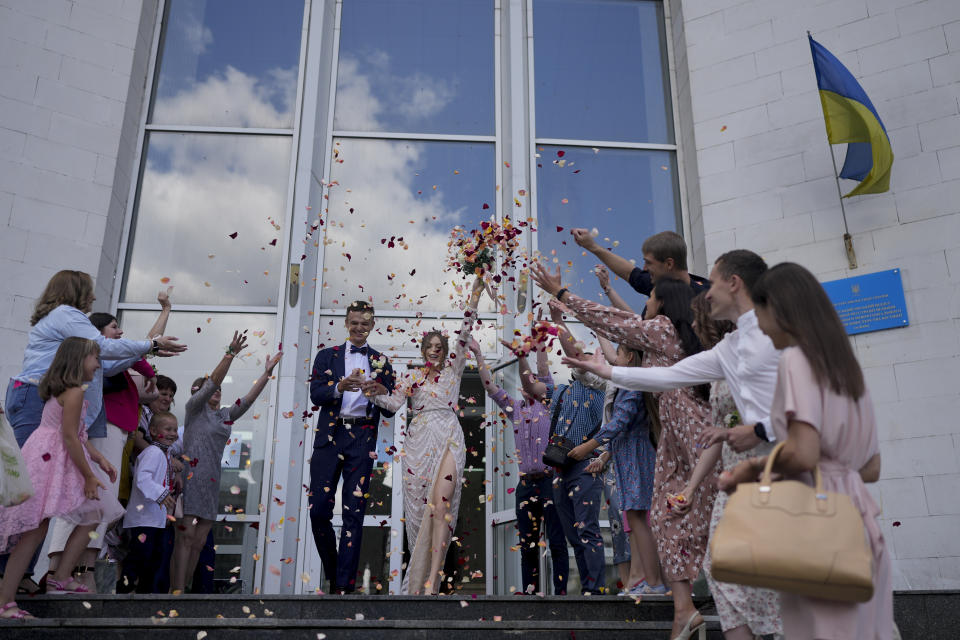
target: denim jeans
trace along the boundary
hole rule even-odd
[[[583,460],[560,472],[559,477],[553,482],[554,502],[567,540],[573,548],[580,578],[582,592],[599,593],[599,589],[606,585],[605,571],[604,546],[599,524],[599,516],[602,500],[602,480],[594,475],[584,471],[591,460]]]
[[[538,544],[544,531],[550,548],[553,572],[554,595],[565,595],[569,570],[569,560],[563,528],[553,501],[552,476],[545,476],[528,480],[528,476],[521,476],[516,490],[517,516],[517,526],[521,550],[521,566],[523,590],[526,594],[532,587],[534,594],[541,591],[539,568],[540,553]]]

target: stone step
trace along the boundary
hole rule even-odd
[[[637,603],[632,598],[608,596],[539,597],[535,596],[452,596],[432,597],[410,596],[367,596],[203,595],[90,595],[79,596],[38,596],[22,599],[19,604],[38,617],[64,619],[144,619],[174,616],[193,619],[240,618],[248,617],[296,620],[340,620],[361,618],[367,620],[492,620],[497,616],[504,620],[549,621],[671,621],[673,613],[672,599],[665,596],[647,596]],[[715,611],[709,599],[696,598],[695,603],[704,614],[711,615]]]
[[[176,617],[147,619],[103,618],[93,620],[78,618],[60,619],[54,618],[0,623],[0,635],[6,640],[75,640],[79,637],[101,640],[127,640],[134,637],[145,640],[251,640],[255,639],[300,640],[382,640],[386,632],[392,640],[408,640],[434,638],[450,635],[459,640],[515,640],[521,636],[525,640],[662,640],[669,636],[670,621],[607,621],[493,620],[448,620],[443,618],[420,620],[306,620],[275,618],[242,619],[238,618],[213,619]],[[707,640],[722,640],[723,636],[716,618],[708,617]]]

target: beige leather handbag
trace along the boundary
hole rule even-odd
[[[872,554],[860,512],[847,495],[824,491],[819,466],[815,470],[815,488],[794,480],[770,482],[773,462],[785,443],[781,442],[771,451],[759,483],[741,483],[730,497],[711,542],[712,574],[715,580],[767,588],[822,599],[852,602],[867,602],[873,595]]]

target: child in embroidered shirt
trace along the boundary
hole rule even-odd
[[[122,527],[130,532],[130,551],[124,560],[122,577],[117,586],[118,593],[135,591],[139,593],[157,593],[154,582],[161,572],[162,547],[169,516],[173,516],[175,506],[169,449],[178,439],[178,420],[171,412],[159,411],[152,416],[149,426],[152,442],[137,458],[134,471],[130,500]]]

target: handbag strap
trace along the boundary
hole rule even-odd
[[[775,445],[768,456],[763,472],[761,476],[759,490],[764,501],[772,489],[772,484],[771,477],[773,464],[776,458],[786,445],[786,441],[781,441]],[[823,489],[822,478],[819,465],[816,465],[813,470],[815,485],[816,498],[821,503],[827,500],[827,496]]]
[[[560,393],[556,400],[552,417],[550,429],[551,436],[560,435],[556,433],[556,427],[562,405],[562,401],[565,393],[569,390],[569,386],[566,386]],[[564,436],[572,426],[572,422],[571,424],[564,433]]]

